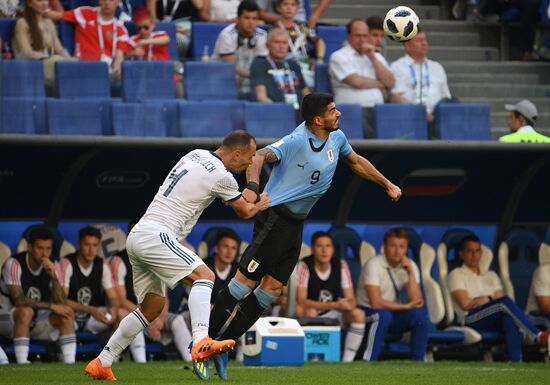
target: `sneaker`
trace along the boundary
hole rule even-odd
[[[227,380],[227,369],[228,359],[228,355],[226,352],[221,354],[212,356],[212,359],[214,362],[216,370],[219,376],[222,380]]]
[[[193,361],[193,372],[200,380],[204,381],[208,381],[210,378],[209,361]]]
[[[233,349],[235,345],[235,341],[230,339],[220,341],[214,340],[208,336],[206,336],[196,345],[191,348],[192,361],[203,361],[207,360],[214,355],[222,353],[227,351]]]
[[[113,373],[111,367],[106,367],[101,365],[101,363],[98,358],[96,358],[89,362],[85,369],[85,374],[97,380],[101,380],[116,381],[116,378]]]

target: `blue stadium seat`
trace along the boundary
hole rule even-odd
[[[435,113],[435,128],[437,137],[442,140],[491,140],[491,128],[490,107],[486,104],[482,104],[440,103],[437,107]]]
[[[45,90],[43,68],[43,62],[35,60],[4,60],[0,62],[0,97],[24,97],[41,98],[45,97]]]
[[[75,47],[75,33],[74,24],[62,21],[58,22],[58,33],[60,41],[65,49],[66,48],[71,55],[74,55]]]
[[[423,140],[428,139],[428,133],[426,113],[425,107],[421,105],[395,104],[383,104],[375,105],[374,110],[374,126],[375,138],[380,139],[400,139]]]
[[[339,120],[340,127],[347,137],[349,139],[364,139],[363,126],[362,109],[360,105],[356,104],[338,104],[337,108],[342,114]]]
[[[54,237],[53,252],[53,258],[58,261],[60,257],[60,252],[65,239],[63,235],[58,228],[50,225],[47,225],[43,223],[38,224],[34,224],[29,226],[25,229],[21,235],[21,237],[28,241],[28,238],[31,231],[37,228],[47,228],[51,232]]]
[[[0,19],[0,37],[2,40],[3,47],[0,47],[2,49],[9,47],[10,51],[13,56],[13,51],[11,45],[12,40],[15,27],[16,19]]]
[[[49,133],[53,135],[106,135],[110,133],[111,111],[110,100],[91,99],[73,100],[61,99],[48,99],[47,104]]]
[[[175,99],[176,95],[174,80],[174,64],[170,62],[127,61],[122,63],[122,97],[125,102],[141,102],[153,99]]]
[[[84,6],[89,6],[94,7],[98,6],[98,0],[69,0],[69,5],[68,9],[73,9]]]
[[[317,64],[315,68],[315,76],[314,83],[316,92],[333,93],[331,82],[330,81],[329,68],[328,64]]]
[[[184,78],[185,98],[188,100],[236,100],[238,95],[236,80],[236,71],[234,63],[209,62],[205,63],[201,62],[188,62],[184,63]]]
[[[25,98],[18,98],[4,97],[0,99],[0,133],[27,134],[46,134],[46,120],[45,99]]]
[[[193,59],[200,60],[203,54],[204,47],[208,47],[209,56],[212,56],[216,41],[219,34],[228,24],[222,23],[196,22],[192,22],[192,31],[190,49],[191,50],[190,54]]]
[[[319,37],[323,39],[326,45],[326,51],[324,60],[328,64],[331,54],[342,47],[344,42],[347,38],[347,33],[345,27],[330,26],[317,26],[317,33]]]
[[[155,25],[154,31],[166,31],[170,38],[170,42],[168,46],[168,50],[170,55],[170,60],[178,60],[178,50],[176,40],[176,24],[171,22],[157,22]],[[123,23],[127,29],[130,36],[137,34],[136,24],[132,21]]]
[[[220,101],[202,102],[194,101],[192,102],[179,102],[179,118],[181,133],[181,137],[222,137],[231,131],[238,129],[244,129],[244,102],[238,101]]]
[[[279,138],[289,134],[296,128],[296,113],[294,109],[290,104],[280,103],[260,103],[248,102],[245,106],[245,124],[246,130],[256,137],[271,138]]]
[[[55,83],[56,85],[56,96],[59,98],[68,99],[75,98],[79,99],[86,98],[110,98],[110,82],[108,65],[104,62],[73,62],[64,61],[56,63],[55,71],[56,75]]]
[[[166,119],[165,115],[167,111],[163,103],[159,102],[137,103],[117,103],[112,104],[113,126],[115,135],[128,136],[150,136],[163,137],[167,136]]]

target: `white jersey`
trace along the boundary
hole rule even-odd
[[[152,223],[168,230],[177,236],[178,240],[184,239],[192,229],[203,211],[212,203],[215,198],[221,198],[225,203],[238,199],[241,195],[238,189],[238,185],[232,174],[227,170],[219,157],[213,152],[205,150],[193,150],[180,159],[165,179],[140,222]]]

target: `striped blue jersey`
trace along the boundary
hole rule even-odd
[[[332,131],[327,140],[323,141],[311,133],[303,122],[290,134],[267,147],[274,152],[279,161],[274,166],[265,190],[269,195],[272,206],[283,204],[289,208],[293,213],[303,215],[308,213],[320,197],[327,191],[331,184],[337,165],[340,156],[348,156],[352,153],[352,149],[344,133],[340,130]]]

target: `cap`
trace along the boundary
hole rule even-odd
[[[148,10],[146,7],[143,7],[136,9],[133,14],[133,19],[135,23],[140,23],[149,19],[150,17]]]
[[[522,115],[528,120],[534,123],[536,121],[538,113],[536,106],[529,100],[524,99],[515,104],[506,104],[504,108],[508,111],[516,111]]]

